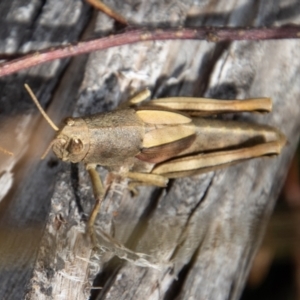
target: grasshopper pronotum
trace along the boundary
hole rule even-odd
[[[58,132],[46,152],[52,147],[53,151],[60,160],[74,162],[84,162],[91,179],[96,203],[90,216],[88,224],[88,230],[94,243],[93,225],[105,193],[100,177],[96,170],[97,164],[107,168],[110,172],[131,180],[130,187],[133,191],[135,186],[144,184],[165,187],[169,179],[197,174],[224,167],[246,159],[267,155],[279,154],[286,142],[286,138],[278,129],[265,125],[252,124],[244,122],[217,120],[205,118],[206,116],[231,112],[270,112],[272,105],[270,98],[260,98],[241,100],[220,100],[200,98],[177,97],[158,99],[150,101],[145,105],[139,105],[151,95],[147,89],[113,111],[80,118],[67,118],[61,129],[55,126],[43,110],[27,85],[25,85],[39,109],[53,129]]]

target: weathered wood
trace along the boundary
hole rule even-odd
[[[1,174],[10,180],[12,186],[0,206],[1,247],[0,299],[24,299],[25,290],[32,276],[32,272],[43,233],[49,212],[51,195],[53,194],[53,183],[58,170],[56,166],[47,162],[40,162],[39,158],[52,134],[48,127],[37,122],[36,111],[22,86],[26,81],[36,92],[43,104],[48,102],[58,82],[62,80],[62,75],[66,68],[66,60],[34,68],[15,75],[0,79],[1,101],[1,144],[15,153],[15,157],[6,157],[1,154]],[[76,41],[80,36],[88,21],[89,13],[89,8],[80,1],[35,1],[11,1],[1,3],[1,51],[8,54],[17,52],[28,51],[62,43]],[[66,114],[71,106],[71,102],[60,101],[56,107],[56,115],[59,119]],[[76,87],[80,81],[80,77],[75,77],[73,83]],[[72,70],[82,72],[82,63]],[[73,97],[73,91],[68,89],[63,91]],[[6,180],[2,186],[9,184]]]
[[[0,299],[40,299],[87,299],[91,291],[91,285],[97,274],[94,285],[103,289],[91,292],[95,299],[239,299],[253,257],[262,237],[265,226],[277,197],[291,157],[299,136],[300,118],[299,98],[300,94],[300,71],[299,41],[238,42],[217,44],[193,41],[147,42],[94,53],[68,61],[56,61],[0,80],[1,90],[1,145],[15,152],[17,156],[10,158],[1,155],[2,187],[12,186],[0,204],[1,246]],[[99,239],[106,252],[94,252],[84,235],[86,215],[90,212],[93,202],[89,179],[83,167],[59,163],[49,156],[43,163],[38,160],[51,138],[51,129],[33,116],[36,110],[23,90],[24,81],[30,84],[43,104],[48,103],[49,113],[57,124],[63,116],[82,115],[113,109],[130,94],[149,86],[155,97],[178,95],[223,98],[235,98],[270,96],[274,102],[273,113],[267,116],[245,114],[239,118],[270,124],[281,128],[290,141],[279,158],[261,158],[212,173],[172,181],[168,189],[142,188],[138,197],[132,199],[126,187],[126,182],[114,182],[103,204],[97,226],[134,251],[151,255],[142,258]],[[88,6],[79,1],[48,0],[42,3],[15,1],[1,3],[0,8],[5,14],[1,28],[10,28],[0,32],[4,45],[0,45],[2,52],[11,53],[78,40],[82,31],[87,35],[93,30],[98,33],[111,31],[114,23],[100,12],[91,16]],[[127,4],[117,1],[108,1],[119,13],[136,24],[247,26],[278,25],[289,23],[298,23],[299,7],[291,0],[274,1],[268,5],[263,1],[240,0],[236,1],[187,1],[183,4],[176,1],[147,1]],[[148,260],[158,266],[159,270],[136,265],[146,265]],[[127,262],[116,257],[120,253],[132,261]],[[100,168],[102,178],[107,174]]]

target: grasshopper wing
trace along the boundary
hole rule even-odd
[[[141,160],[152,163],[158,163],[169,159],[177,155],[182,151],[191,146],[196,137],[196,130],[191,118],[181,113],[165,110],[155,109],[141,109],[137,111],[138,116],[143,120],[145,124],[146,132],[143,140],[141,152],[136,157]]]

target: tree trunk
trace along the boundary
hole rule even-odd
[[[298,40],[219,43],[199,41],[142,42],[40,65],[0,79],[1,93],[0,119],[1,133],[0,146],[14,152],[13,158],[0,153],[0,197],[0,237],[0,299],[87,299],[92,295],[92,299],[238,299],[243,289],[252,260],[259,246],[299,137],[300,119],[300,57]],[[138,197],[131,197],[126,180],[114,180],[101,208],[96,226],[101,250],[93,250],[85,234],[86,220],[94,204],[89,178],[83,165],[72,165],[58,161],[51,153],[43,162],[39,160],[54,134],[39,114],[23,87],[24,82],[29,84],[56,125],[66,116],[82,116],[114,109],[117,105],[145,87],[151,88],[152,98],[171,96],[203,96],[224,99],[252,98],[264,96],[273,98],[273,112],[268,115],[256,115],[242,114],[239,119],[272,125],[281,129],[290,141],[279,157],[264,157],[205,174],[170,181],[167,189],[140,187]],[[108,35],[115,31],[115,22],[103,13],[93,11],[89,5],[78,0],[63,0],[29,1],[13,0],[0,3],[2,15],[0,37],[1,54],[12,54],[38,50],[63,43],[70,43],[93,36]],[[299,22],[300,6],[296,0],[260,1],[243,0],[235,1],[150,1],[103,1],[136,26],[252,26],[278,26]],[[108,173],[99,166],[99,171],[103,180]]]

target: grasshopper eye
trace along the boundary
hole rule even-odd
[[[66,149],[69,153],[74,154],[80,153],[83,149],[83,144],[81,140],[79,139],[71,139]]]
[[[70,118],[66,118],[64,121],[65,124],[69,126],[73,126],[75,123],[74,119]]]

